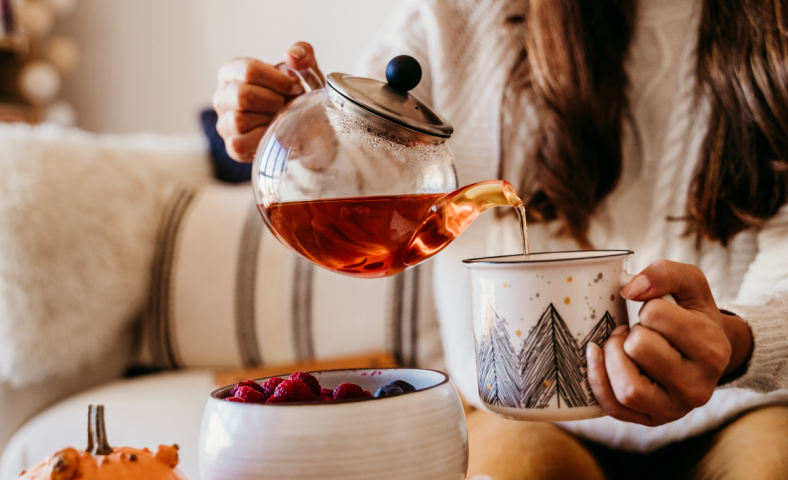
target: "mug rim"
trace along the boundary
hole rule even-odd
[[[524,259],[522,255],[505,255],[475,258],[462,260],[462,263],[469,267],[476,265],[522,265],[552,263],[588,260],[594,260],[607,259],[624,256],[629,256],[635,253],[630,250],[573,250],[571,251],[541,252],[530,254],[528,259]],[[569,258],[538,258],[534,259],[533,257],[559,254],[566,254],[569,253],[603,253],[600,255],[595,255],[581,256]],[[522,258],[518,260],[502,261],[493,261],[496,259],[506,258],[508,257],[519,257]]]

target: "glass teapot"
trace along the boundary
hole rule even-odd
[[[512,186],[504,181],[481,182],[457,190],[457,177],[454,159],[446,143],[454,130],[444,119],[410,92],[421,80],[421,67],[413,57],[401,56],[390,61],[386,71],[388,83],[339,73],[328,74],[327,87],[313,70],[295,71],[284,65],[278,67],[297,79],[306,92],[285,107],[272,122],[257,150],[252,171],[253,186],[259,209],[266,223],[277,238],[290,249],[318,265],[335,272],[356,277],[375,278],[396,274],[434,255],[459,235],[484,210],[493,206],[523,206]]]

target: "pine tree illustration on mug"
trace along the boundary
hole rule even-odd
[[[491,323],[487,332],[482,338],[477,348],[477,364],[480,395],[485,403],[494,405],[514,407],[520,404],[520,393],[519,371],[516,357],[506,327],[506,321],[497,315],[493,310],[489,310],[488,315],[494,316],[485,320]]]
[[[578,346],[566,324],[551,302],[542,315],[534,328],[526,339],[518,356],[521,375],[522,407],[527,408],[544,408],[553,395],[558,394],[558,407],[560,408],[562,399],[569,408],[588,405],[583,384],[583,376]]]
[[[519,353],[515,354],[506,327],[507,323],[490,305],[485,313],[485,329],[477,347],[477,363],[480,395],[484,402],[494,405],[518,408],[546,408],[550,400],[557,394],[557,408],[563,404],[568,408],[597,405],[586,376],[586,366],[585,349],[590,341],[602,346],[616,325],[608,311],[578,345],[558,311],[550,303],[523,343]]]
[[[585,354],[588,344],[592,342],[601,347],[607,340],[616,326],[615,322],[610,313],[606,311],[603,317],[588,334],[581,343],[579,347],[579,352],[581,356],[582,363],[581,368],[586,390],[589,398],[588,404],[591,406],[599,405],[591,389],[590,383],[587,376],[587,359]]]

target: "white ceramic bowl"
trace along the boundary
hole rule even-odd
[[[213,392],[206,405],[200,435],[200,470],[202,480],[291,479],[351,480],[356,479],[460,480],[465,478],[468,460],[467,435],[464,413],[458,393],[447,375],[436,371],[413,369],[311,371],[324,388],[333,388],[344,382],[352,382],[371,392],[394,380],[403,380],[413,385],[418,391],[378,399],[300,404],[246,404],[223,401],[233,386],[224,387]]]

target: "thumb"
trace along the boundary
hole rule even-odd
[[[285,53],[285,63],[290,67],[296,70],[304,70],[308,68],[311,68],[319,72],[316,61],[313,48],[309,43],[303,42],[297,42]]]
[[[634,278],[622,289],[621,294],[626,299],[638,301],[647,301],[653,298],[659,298],[669,293],[673,295],[678,303],[686,308],[695,305],[700,306],[714,301],[707,279],[700,269],[694,266],[665,260],[659,260],[654,262]]]

